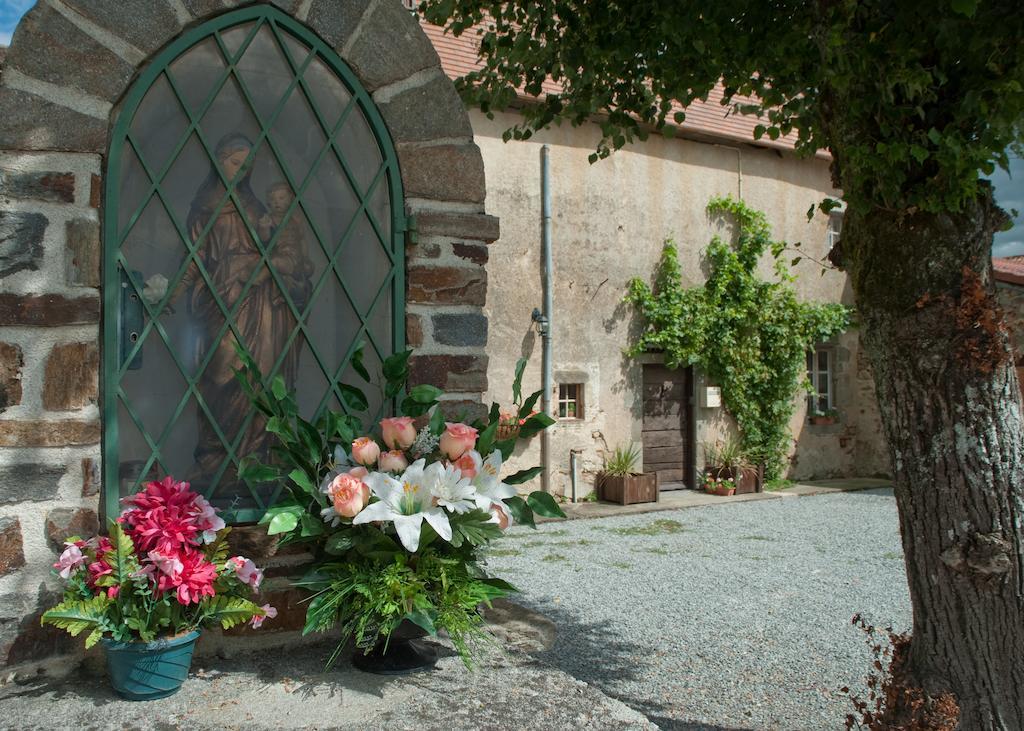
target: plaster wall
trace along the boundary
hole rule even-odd
[[[839,194],[831,187],[827,160],[807,159],[751,146],[735,147],[653,136],[591,166],[587,159],[599,140],[597,126],[552,128],[525,142],[502,143],[501,133],[517,121],[515,114],[499,114],[492,120],[472,111],[473,135],[483,154],[488,183],[488,210],[502,219],[502,237],[491,246],[488,267],[489,370],[487,399],[510,404],[514,362],[521,356],[530,358],[524,379],[524,393],[538,389],[541,382],[541,342],[530,319],[533,308],[541,306],[540,211],[540,147],[550,145],[552,200],[554,311],[552,322],[555,384],[560,381],[585,383],[585,414],[583,420],[561,421],[552,429],[552,490],[569,492],[569,449],[583,449],[584,492],[589,491],[606,452],[621,443],[640,443],[642,425],[641,366],[622,355],[640,325],[631,308],[621,304],[628,280],[635,276],[650,281],[666,237],[678,242],[684,284],[697,286],[707,277],[701,254],[714,233],[729,234],[727,227],[705,215],[707,200],[716,195],[738,196],[767,214],[776,236],[795,244],[806,257],[795,268],[801,298],[853,304],[846,277],[811,260],[825,258],[827,220],[819,213],[809,223],[805,212],[825,196]],[[837,425],[822,427],[808,425],[802,397],[791,422],[795,443],[790,476],[795,479],[885,472],[872,388],[864,388],[865,367],[855,330],[836,338],[836,402],[843,416]],[[724,410],[696,408],[697,467],[702,467],[701,442],[713,442],[734,427]],[[539,463],[538,438],[515,456],[520,468]],[[771,274],[767,256],[762,273]]]

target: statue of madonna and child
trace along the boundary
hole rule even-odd
[[[249,231],[247,220],[265,245],[278,236],[269,260],[299,312],[308,304],[312,289],[313,266],[305,247],[303,228],[296,212],[286,224],[282,220],[295,195],[287,183],[277,182],[266,188],[266,204],[258,199],[252,188],[251,141],[239,132],[224,136],[215,147],[215,160],[226,180],[235,181],[235,196],[218,209],[226,191],[217,170],[213,167],[194,195],[187,220],[187,229],[216,294],[229,312],[238,305],[234,318],[236,332],[263,373],[270,374],[297,323],[269,269],[261,263],[261,254]],[[235,380],[233,369],[240,365],[235,350],[235,336],[230,332],[218,339],[224,316],[194,260],[173,295],[172,302],[183,295],[197,339],[197,363],[210,359],[196,386],[227,439],[233,441],[251,410],[251,404]],[[197,406],[197,440],[189,479],[202,487],[218,472],[226,452],[210,421]],[[254,418],[238,445],[235,454],[267,457],[271,442],[261,418]],[[278,371],[289,385],[294,385],[302,338],[294,339]],[[236,479],[233,467],[221,478],[221,485],[228,488]],[[258,267],[255,279],[239,305],[243,289]]]

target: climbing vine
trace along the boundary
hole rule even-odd
[[[716,234],[705,253],[711,273],[703,286],[683,288],[676,245],[667,240],[656,272],[654,288],[638,278],[629,283],[626,301],[636,306],[644,321],[644,332],[626,352],[632,357],[648,351],[663,351],[668,368],[696,365],[721,387],[724,405],[737,421],[747,456],[765,464],[767,478],[779,477],[791,437],[788,426],[799,390],[808,386],[805,373],[806,351],[815,344],[848,328],[851,310],[838,303],[807,303],[798,301],[792,284],[795,279],[783,257],[786,243],[773,241],[765,214],[729,197],[711,199],[707,207],[708,213],[733,219],[737,236],[733,247]],[[774,281],[763,281],[756,273],[757,263],[766,250],[774,258]]]

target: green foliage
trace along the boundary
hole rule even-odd
[[[996,164],[1006,168],[1006,147],[1020,142],[1024,105],[1024,16],[1016,2],[968,0],[842,1],[811,4],[790,0],[768,3],[728,0],[718,2],[642,0],[562,0],[548,5],[516,0],[430,0],[421,6],[427,19],[455,33],[479,32],[483,68],[461,80],[460,91],[489,115],[514,103],[522,90],[537,102],[522,107],[523,123],[505,133],[507,138],[525,139],[552,122],[567,120],[578,126],[598,118],[603,137],[592,161],[636,139],[645,139],[651,126],[665,132],[686,119],[685,106],[707,97],[720,81],[725,92],[721,102],[735,113],[761,115],[754,135],[775,140],[792,132],[800,152],[832,151],[836,181],[853,211],[867,212],[870,208],[958,210],[978,193],[978,171],[990,172]],[[561,90],[553,93],[545,83],[550,80]]]
[[[219,623],[223,629],[229,629],[239,624],[247,622],[255,616],[263,615],[263,611],[260,607],[250,600],[240,597],[225,596],[221,595],[213,598],[203,604],[203,621],[215,622]]]
[[[663,351],[668,368],[697,365],[721,388],[724,404],[736,420],[742,436],[744,453],[755,461],[764,462],[769,479],[778,475],[790,440],[788,422],[795,408],[795,397],[802,385],[806,386],[805,353],[813,344],[843,331],[850,323],[849,309],[841,305],[798,302],[783,254],[784,243],[772,241],[765,215],[732,198],[714,198],[708,203],[708,214],[730,217],[735,223],[736,241],[733,247],[716,234],[705,253],[710,272],[704,286],[683,288],[675,245],[667,241],[652,289],[640,279],[631,280],[626,300],[636,306],[646,325],[638,341],[626,352],[634,356],[653,350]],[[775,261],[775,281],[762,281],[755,270],[764,253],[770,253]]]
[[[610,456],[605,459],[604,466],[604,472],[610,475],[619,476],[625,476],[633,474],[635,466],[641,455],[640,448],[634,444],[627,445],[629,446],[617,445]]]
[[[702,444],[706,466],[727,470],[748,467],[749,463],[745,454],[741,440],[730,437],[723,440],[718,441],[713,444],[708,443]]]
[[[107,610],[112,601],[104,593],[86,600],[65,600],[41,615],[41,625],[49,624],[65,630],[72,636],[77,636],[87,629],[90,633],[86,640],[86,649],[92,647],[101,637],[104,630],[108,625]]]

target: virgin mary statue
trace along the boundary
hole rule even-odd
[[[216,163],[227,181],[235,181],[235,198],[217,209],[226,192],[216,169],[212,169],[194,196],[187,221],[188,233],[197,247],[197,257],[207,271],[214,291],[228,313],[238,306],[233,319],[236,331],[263,374],[269,375],[296,324],[279,287],[264,264],[250,230],[267,239],[273,236],[274,224],[251,188],[252,165],[247,163],[252,147],[251,141],[242,134],[232,133],[219,140],[215,150]],[[193,261],[178,291],[188,292],[187,307],[198,336],[198,362],[209,361],[196,386],[227,439],[233,442],[252,408],[248,399],[234,379],[233,369],[239,365],[235,349],[235,336],[231,330],[217,340],[225,316]],[[280,236],[281,244],[275,247],[269,259],[297,304],[309,301],[312,266],[300,239]],[[199,486],[208,483],[218,471],[226,452],[209,419],[199,410],[195,462],[191,477]],[[251,423],[235,452],[239,457],[251,455],[266,459],[270,443],[261,417]],[[278,371],[289,385],[294,384],[300,346],[298,338],[289,349]],[[230,469],[220,481],[226,492],[233,492],[234,470]],[[243,288],[256,271],[255,280],[243,297]]]

